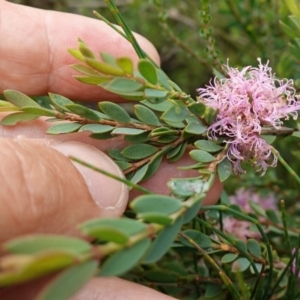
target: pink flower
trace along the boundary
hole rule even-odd
[[[227,155],[228,159],[232,162],[235,173],[243,173],[244,171],[241,167],[241,162],[245,160],[252,161],[256,171],[261,172],[262,176],[268,168],[277,166],[277,157],[272,153],[271,148],[264,139],[260,137],[262,126],[271,126],[279,129],[283,122],[282,119],[288,119],[291,115],[295,120],[298,116],[297,112],[300,108],[300,102],[295,95],[295,90],[293,86],[293,81],[285,79],[281,80],[276,79],[270,67],[262,64],[259,58],[259,68],[247,66],[240,71],[235,68],[226,67],[228,78],[216,79],[210,85],[198,89],[200,100],[206,105],[219,110],[216,120],[208,129],[208,136],[212,139],[216,139],[220,136],[227,137],[226,143],[230,144],[228,150]]]
[[[296,271],[296,258],[294,258],[292,262],[291,269],[292,273],[294,273],[295,275]],[[296,250],[296,248],[293,248],[292,250],[292,254],[293,256]],[[298,271],[298,277],[300,277],[300,271]]]
[[[244,212],[249,213],[254,213],[254,212],[249,204],[249,201],[259,204],[265,210],[269,209],[273,210],[277,210],[277,200],[274,193],[269,193],[266,195],[262,195],[258,193],[251,189],[239,188],[234,195],[230,196],[230,203],[238,205]],[[256,230],[254,230],[252,225],[250,222],[236,219],[230,216],[223,219],[223,227],[225,232],[231,233],[241,240],[245,241],[249,238],[261,239],[261,234]]]

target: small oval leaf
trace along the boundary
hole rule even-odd
[[[129,248],[126,248],[114,254],[107,259],[101,267],[100,272],[100,276],[118,276],[123,274],[130,269],[136,265],[146,252],[150,244],[150,239],[144,239]]]
[[[85,124],[87,125],[83,125],[78,132],[89,131],[95,134],[101,133],[108,132],[112,131],[114,128],[113,126],[98,124]]]
[[[173,197],[162,195],[154,195],[150,194],[152,195],[145,195],[139,196],[133,200],[130,204],[130,206],[135,212],[140,213],[163,213],[168,215],[173,213],[179,210],[182,206],[182,202]]]
[[[138,63],[138,69],[140,73],[146,80],[152,84],[156,85],[158,81],[158,78],[155,66],[148,60],[144,59],[140,59]]]
[[[53,280],[49,284],[44,287],[35,300],[51,300],[56,299],[63,300],[67,300],[83,287],[83,286],[88,280],[94,276],[97,270],[98,262],[91,260],[93,261],[88,261],[72,267],[64,271],[60,274]]]
[[[256,257],[261,257],[261,248],[259,244],[256,240],[252,239],[248,239],[247,242],[248,251],[253,255]]]
[[[70,123],[56,124],[50,127],[46,132],[46,133],[51,134],[55,134],[53,135],[59,134],[63,134],[70,133],[78,131],[78,129],[82,127],[82,124],[77,123],[73,122],[75,123]]]
[[[143,259],[143,263],[153,263],[157,261],[168,251],[179,231],[181,227],[182,223],[182,218],[178,218],[175,222],[175,223],[164,228],[158,235],[150,247],[145,258]]]
[[[48,235],[36,234],[34,235],[29,235],[15,238],[3,244],[3,249],[11,253],[20,254],[32,254],[47,250],[65,250],[70,252],[79,253],[89,252],[92,249],[90,244],[83,240],[76,238],[59,235]]]
[[[158,151],[158,148],[152,145],[146,144],[134,144],[124,148],[121,152],[121,154],[127,158],[131,159],[136,160],[142,159],[150,156],[154,154]]]
[[[207,152],[202,150],[191,150],[189,154],[194,160],[205,163],[211,162],[216,158]]]
[[[4,90],[3,93],[4,97],[10,102],[16,106],[21,108],[25,106],[36,107],[40,107],[40,105],[36,102],[26,95],[20,92],[13,90]]]
[[[77,104],[68,104],[64,106],[73,113],[87,119],[95,121],[99,121],[100,119],[99,115],[91,109],[87,108],[87,107]]]
[[[105,101],[99,103],[99,107],[107,116],[113,120],[125,123],[129,123],[131,122],[131,118],[129,115],[123,108],[116,104],[111,102]]]
[[[158,118],[152,110],[143,105],[135,105],[134,108],[134,112],[137,118],[142,122],[148,125],[153,126],[160,126],[160,123]]]
[[[40,117],[39,115],[34,114],[30,114],[22,112],[18,112],[7,115],[3,118],[0,123],[2,125],[11,126],[15,125],[19,122],[26,122],[34,120]]]
[[[205,140],[199,140],[195,142],[194,145],[199,149],[212,153],[221,151],[223,148],[223,147],[219,145],[214,142]]]
[[[117,65],[126,73],[124,74],[133,74],[134,69],[132,60],[130,58],[126,57],[119,57],[121,58],[117,58],[116,61]]]
[[[102,84],[101,87],[113,93],[122,94],[126,94],[126,93],[138,91],[142,86],[143,88],[143,84],[132,79],[126,78],[120,77],[122,78],[115,78],[108,83]]]
[[[238,254],[234,253],[227,253],[222,257],[221,262],[222,263],[230,263],[234,261],[238,256]]]
[[[233,262],[231,270],[233,271],[231,272],[243,272],[249,268],[250,264],[249,260],[246,258],[241,257],[239,258]]]
[[[226,158],[218,164],[217,169],[219,177],[221,182],[224,182],[232,173],[232,166],[230,161]]]

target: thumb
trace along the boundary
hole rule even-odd
[[[1,159],[0,178],[1,185],[0,194],[0,204],[2,208],[0,212],[0,243],[17,235],[40,232],[75,234],[74,229],[79,223],[91,218],[102,216],[118,216],[122,214],[127,204],[128,191],[126,186],[108,177],[81,166],[73,164],[65,155],[72,155],[118,176],[123,176],[118,167],[105,155],[100,151],[92,146],[76,142],[67,142],[59,144],[55,144],[50,147],[42,140],[31,140],[23,138],[11,139],[0,139],[0,155]]]

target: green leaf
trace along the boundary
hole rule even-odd
[[[84,59],[89,58],[95,59],[96,58],[94,54],[84,42],[80,39],[78,39],[78,47],[80,52],[84,58]]]
[[[185,125],[182,121],[178,122],[168,121],[170,120],[164,120],[165,123],[169,126],[175,128],[184,128],[185,126]]]
[[[64,251],[48,251],[40,254],[36,254],[35,256],[27,255],[16,255],[12,258],[8,256],[10,266],[9,270],[1,270],[0,277],[0,285],[4,286],[17,283],[25,282],[62,269],[67,267],[78,262],[78,257],[72,253]],[[1,260],[2,265],[5,265],[5,255]]]
[[[113,148],[108,150],[107,151],[108,155],[115,160],[126,161],[127,161],[127,158],[122,155],[121,153],[122,149],[117,149]]]
[[[120,127],[115,129],[111,132],[111,134],[116,135],[132,135],[136,136],[137,135],[145,132],[144,130],[136,128],[124,128]]]
[[[167,215],[163,213],[155,212],[156,213],[150,212],[144,212],[146,213],[141,213],[137,215],[138,220],[139,219],[141,219],[145,222],[160,224],[165,226],[170,225],[173,221],[174,220]]]
[[[203,195],[199,196],[199,200],[192,206],[189,208],[188,208],[183,217],[183,224],[185,224],[189,222],[198,214],[200,209],[202,205],[203,199],[205,198],[205,194],[201,194]]]
[[[203,116],[203,115],[205,111],[206,107],[203,103],[199,102],[195,102],[197,103],[193,103],[187,106],[190,112],[199,117]]]
[[[171,246],[181,227],[182,223],[182,218],[178,218],[175,222],[175,223],[166,227],[160,232],[156,238],[152,243],[148,252],[147,253],[146,257],[143,259],[143,263],[153,263],[157,261],[168,251]]]
[[[116,62],[116,58],[112,55],[106,52],[100,52],[101,59],[104,60],[102,61],[110,65],[118,67],[117,63]]]
[[[138,69],[140,73],[146,80],[152,84],[156,85],[158,81],[158,78],[155,66],[148,60],[144,59],[140,59],[138,63]]]
[[[78,115],[81,117],[91,120],[95,121],[99,121],[100,119],[96,112],[84,106],[77,104],[68,104],[64,106],[73,113]]]
[[[221,263],[230,263],[234,261],[238,256],[238,254],[234,253],[226,253],[221,259]]]
[[[158,104],[166,100],[168,93],[167,91],[163,90],[159,90],[148,88],[147,87],[144,91],[144,95],[146,99],[152,103]]]
[[[70,133],[78,131],[78,129],[82,127],[82,124],[74,122],[75,123],[70,123],[56,124],[50,127],[46,132],[46,133],[51,134],[63,134]]]
[[[234,244],[238,250],[240,249],[245,252],[247,251],[247,245],[243,241],[238,239],[234,239]]]
[[[78,49],[68,49],[68,52],[74,57],[78,60],[82,62],[85,62],[84,57]]]
[[[212,242],[210,238],[204,234],[196,230],[190,229],[186,230],[184,232],[185,236],[186,235],[198,245],[202,248],[210,248],[212,244]],[[179,239],[182,244],[186,246],[194,248],[194,247],[189,241],[184,238],[180,236]]]
[[[134,112],[137,118],[142,122],[148,125],[153,126],[159,126],[161,125],[158,118],[152,110],[143,105],[134,105]]]
[[[248,251],[253,255],[258,258],[261,257],[261,248],[259,244],[256,240],[252,239],[248,239],[247,242]]]
[[[52,110],[41,107],[30,107],[24,106],[26,107],[22,107],[22,111],[26,112],[25,113],[37,115],[42,116],[49,116],[54,117],[56,114],[56,112]]]
[[[231,272],[243,272],[247,270],[249,268],[250,264],[249,260],[246,258],[241,257],[239,258],[233,262],[231,270],[233,271]]]
[[[111,256],[105,261],[101,267],[100,272],[100,276],[118,276],[123,274],[135,266],[143,256],[149,247],[150,243],[150,239],[144,239],[135,244],[129,248],[127,248],[116,253]]]
[[[26,95],[20,92],[13,90],[4,90],[3,93],[4,97],[10,102],[16,106],[21,108],[25,106],[30,107],[40,107],[40,105],[36,102]]]
[[[106,75],[121,76],[125,75],[124,74],[124,71],[121,69],[108,64],[104,63],[92,58],[89,58],[85,57],[84,61],[90,66],[96,70]]]
[[[215,160],[215,157],[208,153],[208,152],[201,150],[193,150],[189,152],[189,154],[194,160],[205,163],[211,162]]]
[[[173,197],[162,195],[155,195],[149,194],[151,195],[145,195],[139,196],[133,200],[130,204],[130,206],[135,212],[140,213],[161,213],[169,215],[177,211],[181,208],[182,208],[182,202]]]
[[[172,163],[177,161],[182,157],[185,152],[187,145],[188,144],[186,140],[185,142],[184,142],[173,149],[174,151],[175,152],[170,153],[172,150],[167,154],[167,157],[168,161]],[[177,151],[178,150],[180,151]]]
[[[193,196],[191,195],[198,194],[205,194],[208,190],[210,187],[210,180],[204,179],[200,177],[196,177],[194,178],[175,178],[170,180],[167,184],[168,186],[174,194],[179,196],[186,197]]]
[[[73,102],[67,98],[57,94],[49,93],[49,96],[50,100],[56,108],[61,109],[59,110],[64,112],[69,110],[65,108],[65,106],[70,104],[74,104],[74,102]]]
[[[124,123],[131,123],[131,118],[129,115],[123,108],[116,104],[111,102],[105,101],[99,103],[99,107],[107,116],[113,120]]]
[[[0,123],[2,125],[10,126],[15,125],[19,122],[25,122],[34,120],[40,117],[39,115],[34,114],[30,114],[22,112],[18,112],[7,115],[3,118]]]
[[[115,161],[115,162],[119,167],[122,171],[124,171],[132,166],[132,164],[125,161]]]
[[[223,148],[223,147],[219,145],[214,142],[205,140],[199,140],[195,142],[194,145],[199,149],[212,153],[221,151]]]
[[[87,242],[81,239],[66,236],[58,235],[52,235],[50,234],[46,235],[38,234],[30,235],[14,238],[3,244],[2,248],[11,253],[20,254],[32,254],[37,253],[42,251],[63,250],[76,254],[83,253],[91,251],[91,245]]]
[[[221,182],[224,182],[232,173],[232,166],[230,161],[226,158],[218,164],[217,169],[219,177]]]
[[[143,84],[132,79],[126,78],[120,77],[122,78],[115,78],[108,83],[102,84],[101,87],[113,93],[121,94],[124,93],[124,94],[137,91],[144,86],[143,85]]]
[[[140,102],[153,110],[161,112],[163,112],[169,109],[174,105],[168,101],[166,101],[159,103],[153,103],[146,100],[144,100]]]
[[[96,134],[101,133],[107,132],[111,132],[115,127],[107,125],[97,124],[85,124],[87,125],[83,125],[80,129],[79,132],[89,131]]]
[[[133,74],[134,69],[132,60],[130,58],[126,57],[119,57],[121,58],[117,58],[116,61],[117,65],[126,73],[124,74]]]
[[[261,135],[259,136],[263,139],[270,145],[276,140],[276,136],[274,135]]]
[[[148,135],[149,135],[149,132],[145,131],[147,132],[144,131],[144,132],[137,135],[131,136],[129,135],[125,136],[125,140],[131,143],[143,143],[149,141],[149,139],[150,139]]]
[[[190,122],[186,127],[184,130],[185,132],[193,134],[199,135],[205,132],[206,132],[207,128],[203,123],[199,122]]]
[[[172,122],[179,122],[184,120],[189,116],[190,112],[189,112],[184,104],[180,102],[175,103],[172,107],[162,114],[161,119]]]
[[[112,218],[102,218],[98,219],[90,220],[84,223],[79,226],[80,230],[85,234],[93,237],[108,241],[113,241],[119,243],[125,243],[131,236],[139,233],[146,230],[147,226],[145,224],[135,220],[124,218],[118,218],[120,219]],[[109,236],[109,231],[113,235]]]
[[[266,214],[268,218],[272,223],[276,224],[276,225],[280,223],[281,221],[276,211],[275,211],[271,209],[267,209],[266,212]]]
[[[150,156],[154,154],[158,151],[158,148],[152,145],[146,144],[134,144],[124,148],[121,152],[121,154],[127,158],[135,160],[139,160]]]
[[[111,79],[106,77],[105,77],[81,76],[74,76],[75,79],[83,83],[93,85],[100,85],[109,81]]]
[[[145,165],[138,169],[130,180],[131,182],[136,183],[140,182],[142,180],[146,173],[148,168],[148,164]]]
[[[51,300],[56,299],[63,300],[67,300],[83,287],[86,282],[96,274],[98,262],[96,261],[88,261],[72,267],[66,270],[57,276],[57,277],[44,287],[37,297],[36,300]]]
[[[70,66],[72,67],[72,68],[81,73],[92,77],[99,77],[99,75],[102,79],[103,77],[104,76],[100,73],[96,71],[92,68],[88,66],[80,64],[74,64]]]
[[[150,132],[149,136],[151,137],[155,137],[165,135],[174,135],[178,134],[178,131],[173,129],[171,129],[167,127],[158,127],[160,128],[156,128]]]
[[[7,101],[3,100],[0,100],[0,112],[5,112],[20,111],[20,108]]]
[[[174,135],[169,135],[171,136],[165,135],[161,136],[155,141],[158,143],[165,144],[169,144],[174,141],[178,139],[178,136]]]
[[[257,214],[261,216],[266,217],[266,213],[264,208],[263,208],[257,203],[253,201],[249,200],[248,202],[253,211]]]
[[[152,158],[148,164],[148,168],[146,173],[144,177],[143,176],[143,181],[144,181],[150,178],[156,173],[158,169],[161,164],[162,160],[162,151],[160,151]]]
[[[160,84],[168,90],[172,91],[173,89],[170,83],[169,77],[166,75],[162,69],[158,68],[159,69],[156,69],[158,77],[158,80]]]
[[[125,92],[119,93],[118,94],[118,95],[125,99],[137,101],[140,101],[145,99],[145,96],[143,92],[141,91],[133,91],[135,92],[131,92],[123,93]]]

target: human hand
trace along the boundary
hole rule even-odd
[[[128,198],[132,198],[134,194],[129,195],[127,186],[70,161],[68,156],[72,155],[119,176],[123,175],[115,164],[101,151],[122,146],[124,142],[119,139],[100,141],[90,139],[86,133],[77,133],[59,136],[47,136],[45,133],[49,125],[43,118],[35,121],[12,127],[0,127],[0,155],[1,159],[0,178],[1,185],[0,194],[0,243],[19,235],[34,233],[52,233],[78,235],[75,226],[88,219],[107,216],[116,217],[121,216],[126,207]],[[105,24],[99,21],[76,15],[40,10],[13,4],[0,0],[0,34],[3,41],[0,45],[0,72],[1,76],[0,93],[9,88],[18,90],[28,95],[41,95],[51,92],[61,94],[73,100],[89,101],[110,100],[119,100],[97,87],[83,85],[72,78],[73,70],[68,66],[75,62],[65,49],[77,47],[77,37],[82,38],[95,52],[104,51],[116,56],[126,56],[137,60],[132,46]],[[87,284],[74,299],[172,299],[167,296],[145,287],[116,278],[96,278]],[[156,175],[142,185],[157,193],[169,193],[166,184],[170,177],[180,177],[195,176],[196,171],[180,171],[175,168],[180,164],[189,164],[189,158],[187,154],[178,164],[169,164],[165,162]],[[0,292],[0,298],[9,299],[31,299],[50,279],[39,279],[34,283],[8,288]],[[138,40],[142,47],[155,61],[159,62],[158,54],[152,45],[142,37],[137,35]],[[204,203],[209,204],[215,203],[220,195],[221,183],[217,180]]]

